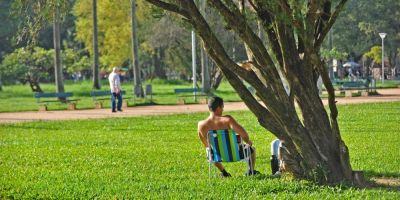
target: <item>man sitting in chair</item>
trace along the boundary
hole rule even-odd
[[[219,97],[213,97],[209,99],[208,105],[210,113],[209,117],[207,119],[203,120],[198,123],[198,133],[199,137],[205,148],[210,148],[207,139],[207,135],[210,130],[227,130],[232,129],[241,136],[244,142],[246,142],[250,147],[251,158],[250,159],[250,169],[246,173],[246,175],[254,175],[260,173],[254,169],[256,159],[256,155],[255,148],[251,145],[253,144],[249,137],[249,136],[242,126],[237,123],[234,118],[228,115],[222,116],[224,106],[223,99]],[[225,169],[223,165],[219,162],[215,162],[214,164],[221,172],[221,177],[229,177],[231,176]]]

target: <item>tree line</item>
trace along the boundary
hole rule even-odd
[[[139,0],[134,3],[137,8],[137,34],[132,34],[132,25],[131,15],[132,1],[116,1],[106,0],[100,1],[94,6],[93,0],[54,1],[63,4],[60,31],[61,50],[71,49],[70,54],[75,52],[73,63],[62,62],[62,77],[69,78],[76,72],[89,79],[99,72],[91,72],[98,68],[108,72],[114,65],[130,69],[128,75],[134,77],[132,67],[132,36],[138,35],[138,65],[141,69],[137,73],[143,75],[139,80],[158,77],[164,79],[174,74],[177,78],[189,79],[191,73],[190,30],[185,23],[179,22],[173,14],[166,13]],[[324,55],[333,49],[347,56],[337,56],[336,58],[344,60],[351,59],[358,61],[364,58],[369,64],[380,63],[380,43],[379,32],[388,32],[388,37],[386,39],[387,59],[391,66],[398,66],[398,57],[400,50],[398,46],[400,41],[398,15],[399,2],[394,0],[385,3],[377,1],[368,0],[361,2],[351,0],[346,5],[336,24],[332,28],[329,41],[323,43]],[[7,64],[15,55],[8,58],[9,54],[18,54],[22,50],[18,50],[35,40],[33,45],[51,51],[54,47],[52,41],[53,31],[50,23],[44,23],[38,20],[37,24],[25,22],[34,19],[29,13],[16,12],[23,7],[33,3],[35,1],[17,1],[5,0],[0,3],[0,18],[5,23],[0,33],[0,60],[2,69],[1,78],[2,82],[8,84],[18,82],[31,82],[28,77],[32,77],[32,83],[54,81],[54,74],[50,73],[51,80],[46,76],[35,77],[28,74],[36,67],[25,64],[18,65],[26,71],[13,74],[12,69],[16,62],[12,65]],[[246,55],[243,43],[232,34],[226,24],[218,18],[216,14],[207,9],[207,17],[211,19],[211,26],[216,28],[225,48],[230,49],[230,52],[237,62],[245,60]],[[213,88],[217,87],[222,77],[220,72],[210,58],[207,62]],[[96,20],[98,27],[98,57],[95,56],[94,31],[93,20],[94,15],[101,20]],[[54,65],[52,60],[47,63],[42,63],[42,68],[48,68]],[[99,88],[98,77],[94,77],[94,88]],[[205,59],[198,59],[198,66],[205,62]],[[51,1],[42,1],[37,1],[44,5]],[[97,15],[92,14],[94,8],[98,10]],[[335,58],[331,53],[326,58]],[[28,30],[34,33],[30,35],[26,34]],[[51,14],[42,11],[44,16]],[[34,47],[28,51],[34,53]],[[198,51],[198,57],[201,57],[201,51]],[[201,70],[198,75],[201,76]]]

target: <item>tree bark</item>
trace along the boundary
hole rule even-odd
[[[93,24],[93,65],[92,69],[93,75],[93,88],[96,89],[101,89],[100,81],[99,66],[99,61],[98,42],[98,32],[97,13],[97,0],[93,0],[92,3]]]
[[[60,24],[59,20],[60,16],[58,5],[55,5],[53,15],[53,37],[55,53],[54,62],[55,74],[56,92],[60,93],[64,92],[63,73],[61,62],[61,56],[60,35]],[[62,100],[64,99],[59,99]]]
[[[212,69],[211,76],[210,89],[214,90],[215,91],[217,90],[223,78],[223,74],[219,68],[213,67],[212,67],[213,71]],[[211,66],[215,66],[214,65],[212,62]]]
[[[177,4],[167,3],[157,0],[145,0],[162,8],[179,14],[192,24],[198,35],[203,41],[207,52],[221,70],[227,79],[253,114],[257,117],[260,125],[271,132],[283,142],[285,147],[285,171],[292,174],[298,178],[305,178],[321,183],[338,183],[342,181],[353,181],[352,169],[350,165],[348,149],[341,138],[337,119],[338,113],[335,103],[334,91],[326,69],[320,57],[319,52],[320,45],[342,8],[345,0],[340,1],[331,15],[329,10],[324,13],[329,17],[322,18],[317,11],[326,8],[325,3],[333,3],[327,0],[323,3],[311,1],[303,18],[297,18],[302,10],[294,10],[295,6],[291,7],[291,2],[280,0],[274,1],[277,5],[273,7],[261,0],[249,1],[257,15],[265,31],[270,48],[269,52],[261,39],[251,27],[237,5],[233,1],[209,0],[209,5],[214,7],[224,19],[229,26],[246,45],[251,67],[243,68],[237,64],[230,58],[220,42],[192,0],[177,0]],[[324,84],[328,91],[330,115],[326,111],[320,98],[316,82],[320,74]],[[256,94],[262,103],[258,102],[245,86],[243,80],[252,85],[256,89]],[[289,94],[285,89],[278,71],[280,71],[289,83],[290,89]],[[286,14],[285,18],[277,17],[276,13]],[[299,106],[299,116],[295,107],[295,101]]]
[[[140,69],[139,65],[138,48],[137,26],[136,14],[136,0],[131,0],[131,11],[132,31],[132,62],[133,66],[134,82],[134,88],[139,88],[134,90],[137,91],[135,95],[138,97],[143,97],[143,89],[141,84]]]
[[[41,88],[38,80],[29,75],[27,75],[26,79],[27,83],[28,81],[31,88],[32,92],[37,92],[41,93],[44,91]]]

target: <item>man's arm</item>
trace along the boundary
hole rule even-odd
[[[116,74],[115,74],[113,78],[113,82],[114,88],[115,93],[117,93],[117,95],[120,91],[120,85],[119,78],[118,76],[120,75]]]
[[[207,139],[205,135],[204,136],[204,131],[201,129],[205,129],[204,128],[201,122],[199,122],[198,125],[198,135],[200,139],[204,146],[205,147],[207,148],[208,146]]]
[[[252,141],[250,139],[248,134],[242,126],[236,122],[236,121],[233,117],[229,116],[227,116],[228,118],[229,125],[231,129],[232,129],[241,136],[244,141],[251,146],[252,146]]]

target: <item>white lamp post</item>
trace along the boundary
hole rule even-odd
[[[381,74],[382,85],[384,82],[384,38],[385,38],[387,34],[385,33],[379,33],[380,38],[381,36],[382,42],[382,76]]]

